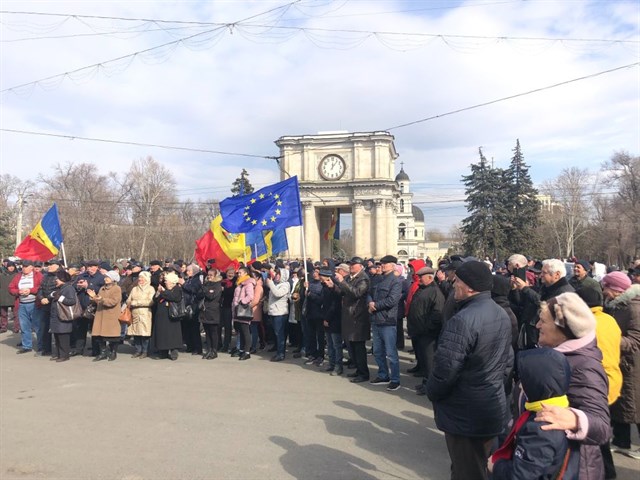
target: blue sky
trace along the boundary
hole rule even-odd
[[[330,130],[380,130],[638,62],[640,58],[640,9],[638,1],[479,0],[475,1],[300,1],[285,9],[286,1],[182,2],[99,2],[3,1],[2,10],[196,22],[232,23],[254,15],[251,20],[222,28],[211,25],[0,13],[0,72],[1,128],[260,155],[278,155],[274,141],[284,135],[310,134]],[[424,209],[428,228],[446,231],[466,214],[462,205],[449,202],[464,197],[460,178],[478,158],[478,147],[500,167],[507,165],[518,137],[533,179],[538,184],[573,166],[597,170],[617,149],[640,155],[640,68],[636,66],[548,90],[394,130],[396,147],[411,179],[416,203]],[[250,172],[253,185],[260,186],[278,180],[277,166],[272,160],[102,143],[0,132],[0,171],[26,179],[50,173],[52,165],[69,161],[94,163],[101,172],[126,172],[133,160],[150,155],[173,171],[181,198],[224,198],[243,166]],[[114,62],[107,61],[210,30],[184,42]],[[104,66],[34,84],[30,82],[100,63]],[[10,89],[27,82],[28,87]]]

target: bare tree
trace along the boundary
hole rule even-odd
[[[552,205],[551,211],[542,216],[542,220],[548,228],[543,230],[548,245],[549,235],[553,236],[557,248],[558,256],[565,257],[570,257],[574,255],[576,242],[588,233],[589,229],[590,210],[588,199],[597,194],[597,182],[587,169],[572,167],[563,170],[559,176],[554,179],[543,183],[542,193],[550,196]]]
[[[621,263],[629,261],[633,251],[632,259],[640,256],[640,156],[632,157],[627,151],[619,151],[614,154],[610,160],[602,165],[602,170],[605,174],[603,182],[608,186],[616,188],[617,192],[611,206],[611,210],[615,211],[618,217],[624,219],[625,226],[630,232],[632,239],[631,251],[625,253],[627,258],[620,258]]]
[[[152,227],[157,225],[160,217],[167,204],[175,202],[175,180],[171,172],[165,167],[149,156],[145,158],[134,161],[128,173],[127,196],[132,213],[133,224],[141,226],[141,242],[139,258],[144,260],[146,251],[148,238]]]

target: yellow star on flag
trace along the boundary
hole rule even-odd
[[[281,195],[278,194],[274,195],[274,197],[275,199],[279,199],[281,197],[279,196]]]
[[[271,217],[271,222],[275,222],[276,221],[276,217],[274,216]]]
[[[259,196],[260,199],[264,199],[265,197],[265,196],[262,192]]]
[[[275,211],[276,215],[280,215],[281,214],[281,210],[280,209],[276,209]]]
[[[252,198],[251,201],[252,204],[255,204],[256,203],[256,199],[254,198]]]
[[[277,203],[278,206],[282,206],[282,201],[278,200]]]
[[[267,221],[266,220],[262,220],[261,223],[264,227],[265,226],[267,225]]]
[[[257,220],[252,220],[252,225],[256,225],[257,224]]]

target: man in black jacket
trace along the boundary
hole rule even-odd
[[[51,355],[52,349],[52,337],[50,331],[50,324],[51,306],[49,298],[56,286],[56,273],[60,267],[61,261],[54,259],[47,262],[45,271],[36,298],[36,308],[35,312],[39,319],[37,336],[38,340],[38,348],[35,356],[47,356]]]
[[[400,388],[400,378],[398,352],[396,345],[397,333],[396,325],[398,304],[402,295],[402,285],[398,277],[394,274],[397,258],[390,255],[386,255],[380,259],[382,273],[377,280],[371,280],[368,301],[368,310],[370,314],[373,338],[373,352],[378,368],[378,374],[370,383],[374,385],[387,385],[387,390],[393,391]]]
[[[435,272],[431,267],[424,267],[416,272],[419,278],[419,287],[414,295],[411,309],[407,318],[407,327],[409,335],[414,339],[415,351],[417,363],[424,376],[423,383],[416,387],[417,394],[422,395],[426,394],[426,381],[433,367],[433,358],[435,350],[435,344],[442,327],[442,315],[445,299],[440,289],[434,280]]]
[[[463,263],[456,271],[457,280],[454,285],[455,298],[460,308],[456,314],[444,324],[434,359],[434,367],[427,381],[427,395],[434,405],[436,426],[444,433],[452,464],[451,480],[488,479],[486,466],[491,446],[496,436],[503,431],[507,410],[504,383],[513,366],[513,352],[511,346],[511,324],[506,312],[491,299],[492,275],[485,263],[472,260]]]

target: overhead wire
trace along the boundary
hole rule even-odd
[[[224,28],[232,28],[232,26],[267,14],[281,9],[285,9],[303,0],[295,0],[284,5],[272,8],[261,13],[250,16],[238,21],[220,25],[215,28],[201,32],[170,42],[169,42],[108,60],[60,74],[54,75],[35,81],[25,83],[1,90],[0,93],[4,93],[9,91],[13,91],[28,86],[34,86],[43,82],[58,78],[64,79],[76,73],[89,69],[93,69],[103,67],[107,64],[130,58],[132,59],[168,46],[183,44],[190,40],[206,34],[211,33]]]

